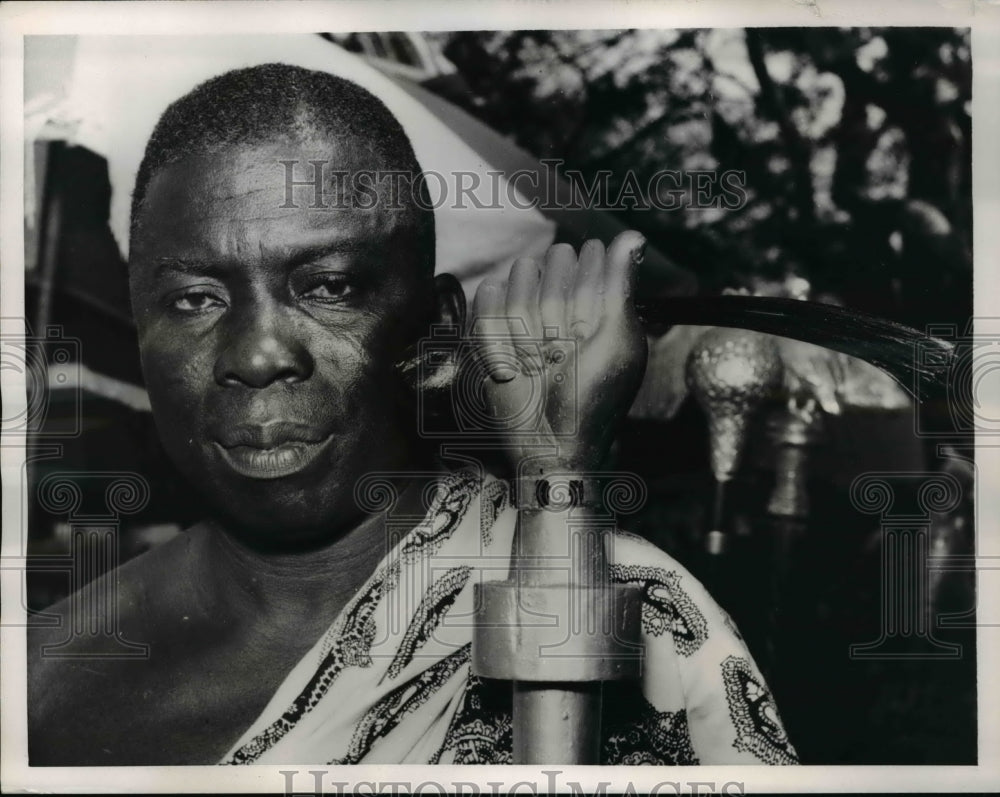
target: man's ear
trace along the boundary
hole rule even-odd
[[[440,357],[441,348],[437,346],[425,347],[418,340],[397,365],[398,372],[413,391],[424,393],[425,408],[434,406],[433,395],[447,392],[455,376],[457,363],[456,357]],[[430,320],[431,328],[422,329],[422,335],[432,335],[435,331],[433,327],[451,327],[445,338],[457,346],[464,332],[466,317],[466,300],[461,284],[452,274],[436,274],[433,283],[433,305]]]
[[[467,311],[465,293],[459,281],[451,274],[443,273],[434,276],[434,289],[436,308],[436,316],[432,323],[439,325],[455,326],[460,333],[464,329]]]

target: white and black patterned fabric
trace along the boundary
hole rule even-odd
[[[506,578],[515,522],[505,483],[467,469],[441,479],[426,517],[398,542],[312,651],[294,668],[259,717],[223,759],[223,763],[433,763],[500,764],[512,762],[511,684],[470,674],[474,583]],[[644,674],[640,682],[606,683],[602,732],[602,763],[668,765],[743,763],[789,764],[798,760],[779,719],[774,702],[731,620],[681,565],[642,538],[620,532],[613,539],[611,580],[640,586],[643,596]]]

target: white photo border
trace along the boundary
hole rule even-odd
[[[993,261],[1000,253],[1000,34],[999,0],[876,2],[869,0],[634,0],[627,2],[505,0],[462,4],[421,0],[305,2],[139,2],[9,2],[0,7],[0,175],[0,262],[2,266],[0,332],[20,335],[24,296],[23,163],[23,37],[30,34],[87,34],[297,33],[321,30],[403,30],[645,28],[796,26],[950,26],[971,28],[973,55],[973,112],[975,317],[1000,319],[1000,270]],[[331,767],[321,781],[326,792],[349,791],[338,783],[383,785],[394,782],[442,784],[449,789],[476,782],[484,794],[506,794],[518,782],[567,791],[572,780],[589,792],[609,781],[608,791],[648,792],[658,786],[661,794],[707,791],[709,784],[729,793],[755,792],[985,791],[1000,786],[1000,705],[996,673],[1000,672],[1000,626],[978,628],[978,766],[903,766],[701,767],[696,768],[392,766]],[[26,490],[21,478],[25,450],[14,442],[0,448],[3,481],[2,598],[0,701],[2,705],[0,775],[5,792],[284,792],[288,781],[284,772],[298,769],[294,789],[311,792],[314,766],[46,768],[27,767],[24,615],[18,566]],[[978,439],[976,452],[979,477],[976,497],[978,556],[1000,557],[1000,490],[988,489],[1000,483],[1000,444]],[[23,376],[3,371],[4,418],[26,403]],[[1000,607],[1000,572],[984,573],[978,582],[979,607]],[[441,793],[427,785],[423,793]],[[513,793],[532,791],[528,784]]]

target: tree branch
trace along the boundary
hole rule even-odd
[[[671,114],[667,112],[638,127],[629,137],[622,142],[587,162],[588,167],[596,168],[611,161],[616,157],[634,146],[652,131],[672,120]]]
[[[759,31],[752,29],[746,29],[746,43],[750,62],[760,87],[760,99],[761,109],[777,123],[782,137],[788,150],[789,160],[794,181],[793,193],[805,223],[814,224],[816,215],[809,147],[797,130],[781,98],[778,88],[768,72],[764,58],[762,38]]]

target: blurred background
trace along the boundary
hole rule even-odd
[[[966,333],[972,312],[971,59],[968,30],[939,28],[326,33],[305,37],[137,41],[124,37],[33,37],[26,40],[26,322],[36,346],[28,370],[36,398],[30,484],[28,608],[40,611],[81,581],[61,567],[77,525],[108,514],[105,475],[138,474],[148,487],[145,497],[118,518],[117,554],[97,558],[86,578],[169,538],[200,516],[199,502],[163,457],[149,411],[127,297],[127,205],[144,143],[164,106],[209,76],[243,64],[286,61],[343,74],[377,93],[401,120],[425,169],[546,173],[541,159],[559,159],[558,207],[496,212],[438,208],[438,269],[458,274],[470,295],[481,278],[557,241],[607,240],[626,226],[642,231],[651,242],[640,284],[641,297],[750,293],[837,304],[957,338]],[[975,584],[972,572],[927,570],[927,555],[961,557],[974,551],[973,463],[968,430],[954,429],[945,406],[916,406],[903,389],[868,366],[811,346],[734,331],[678,326],[651,330],[648,375],[615,450],[615,468],[639,472],[650,488],[648,504],[621,525],[656,542],[701,578],[732,615],[766,674],[794,743],[806,763],[957,764],[976,761]],[[738,172],[744,193],[738,207],[698,203],[690,180],[678,209],[659,210],[645,193],[648,176],[668,168],[684,174]],[[913,557],[891,565],[882,516],[861,510],[849,491],[856,477],[884,473],[896,500],[885,512],[911,517]],[[886,634],[886,578],[910,566],[922,585],[910,607],[925,625]],[[922,474],[959,486],[958,499],[931,512],[919,503]],[[598,208],[573,198],[572,187],[606,180],[606,197],[624,198],[636,174],[639,193]],[[725,405],[712,401],[732,350],[745,359],[742,381]],[[45,492],[54,475],[76,481],[80,497],[72,512]]]
[[[697,274],[702,291],[800,275],[810,280],[814,294],[834,294],[848,305],[921,327],[930,322],[966,324],[971,312],[971,57],[967,29],[750,29],[746,30],[462,32],[432,36],[457,72],[428,79],[427,83],[538,157],[559,158],[591,181],[600,170],[609,170],[613,197],[630,170],[647,175],[663,168],[745,172],[748,200],[739,210],[705,209],[682,213],[644,208],[622,213],[626,224],[641,230],[676,263]],[[381,38],[370,33],[344,43],[357,48]]]

